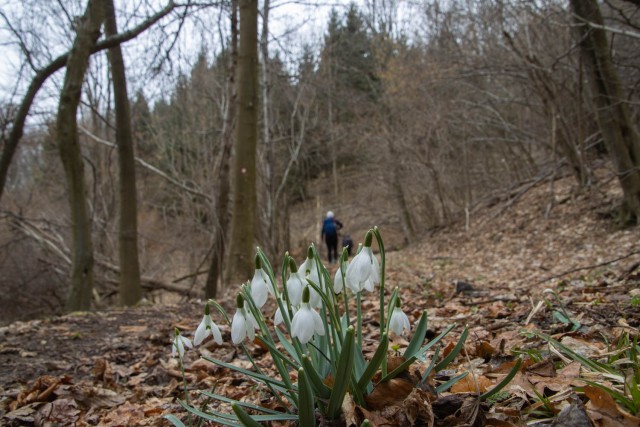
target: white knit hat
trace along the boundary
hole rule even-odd
[[[328,211],[326,215],[327,218],[332,218],[334,217],[334,213],[332,211]]]

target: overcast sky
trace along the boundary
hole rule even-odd
[[[25,0],[18,2],[11,0],[0,0],[0,45],[2,52],[0,63],[0,98],[3,104],[9,102],[18,103],[34,73],[29,69],[20,69],[24,59],[15,36],[8,27],[29,35],[24,41],[34,53],[33,58],[34,65],[40,69],[58,55],[68,50],[74,33],[70,30],[69,17],[82,14],[85,0],[69,0],[60,2],[68,8],[61,9],[57,1]],[[159,73],[151,73],[149,69],[161,37],[159,29],[153,29],[124,45],[125,60],[127,65],[130,89],[132,93],[143,87],[150,97],[161,96],[180,72],[188,72],[196,55],[203,46],[214,56],[221,49],[220,36],[226,36],[229,26],[216,7],[205,11],[200,11],[182,27],[180,36],[174,46],[170,60],[164,63]],[[272,52],[279,50],[284,61],[295,61],[304,43],[316,44],[321,41],[331,7],[345,8],[349,1],[324,2],[312,0],[305,4],[284,0],[272,0],[270,20]],[[153,10],[158,10],[165,4],[164,0],[115,1],[120,16],[118,24],[120,29],[130,28],[139,22]],[[47,108],[55,103],[63,73],[62,70],[52,77],[37,99],[37,108]],[[97,75],[106,71],[104,60],[96,57],[92,61],[92,74]],[[177,28],[176,14],[166,18],[161,22],[171,31]],[[168,46],[172,40],[166,40],[162,47]]]

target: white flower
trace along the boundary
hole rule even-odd
[[[364,283],[363,289],[370,292],[373,292],[375,288],[374,285],[374,283],[371,277],[369,277]]]
[[[274,316],[274,326],[276,326],[284,322],[284,318],[281,310],[279,305]],[[287,308],[285,303],[283,301],[283,306],[285,309],[285,316],[286,314],[288,321],[292,320],[288,317],[288,313]],[[295,315],[296,310],[295,308],[292,308]]]
[[[309,302],[312,307],[317,308],[321,307],[322,301],[320,294],[313,287],[309,286],[310,294],[310,300]],[[308,274],[306,278],[320,288],[320,289],[324,289],[323,282],[320,278],[316,269]]]
[[[273,289],[269,286],[268,281],[269,280],[267,275],[262,268],[256,268],[255,272],[250,285],[251,291],[251,296],[255,303],[257,308],[262,308],[266,302],[268,297],[268,293],[274,294]]]
[[[299,306],[301,302],[303,286],[303,280],[298,272],[291,272],[291,273],[286,285],[289,298],[290,302],[293,307]]]
[[[232,342],[236,345],[241,343],[248,336],[249,341],[253,341],[255,337],[255,333],[254,329],[258,329],[257,322],[245,305],[244,307],[238,308],[232,320],[231,332]]]
[[[397,335],[402,335],[404,329],[410,332],[410,323],[408,318],[406,314],[402,310],[398,305],[394,309],[390,319],[389,328]]]
[[[346,277],[346,286],[350,288],[353,292],[360,292],[364,289],[371,291],[373,290],[375,284],[379,283],[380,279],[379,266],[378,262],[372,251],[371,246],[364,246],[358,254],[354,258],[347,268]]]
[[[188,338],[181,335],[177,329],[176,333],[172,345],[172,357],[176,356],[176,350],[179,355],[180,359],[182,359],[185,351],[185,347],[190,348],[194,348],[191,342]]]
[[[302,344],[306,344],[312,337],[315,333],[319,335],[324,335],[324,329],[322,320],[319,314],[309,306],[309,304],[303,302],[299,310],[295,314],[292,321],[292,329],[291,336],[299,339]]]
[[[340,294],[344,288],[344,284],[343,280],[342,271],[341,267],[339,267],[336,272],[333,285],[333,290],[335,294]]]
[[[214,323],[210,315],[207,312],[203,317],[203,318],[196,330],[193,341],[193,345],[198,345],[206,339],[210,333],[211,333],[215,342],[220,345],[222,344],[222,338],[221,333],[218,326]]]

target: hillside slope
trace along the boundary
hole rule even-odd
[[[469,357],[479,378],[495,384],[495,360],[512,357],[506,349],[523,348],[544,348],[544,343],[521,336],[520,329],[534,327],[560,337],[579,339],[603,350],[602,335],[614,340],[622,329],[636,335],[640,326],[640,305],[630,303],[640,284],[640,228],[618,229],[608,216],[620,196],[615,178],[607,169],[599,169],[597,185],[576,195],[571,178],[560,178],[554,185],[555,205],[545,219],[550,193],[549,183],[521,188],[514,198],[496,199],[492,205],[472,212],[469,230],[461,223],[452,224],[403,249],[386,253],[386,290],[399,286],[404,309],[415,323],[423,309],[429,311],[429,337],[454,322],[458,325],[446,342],[453,343],[466,324],[470,326],[466,358],[457,358],[452,369],[467,370]],[[0,425],[43,425],[50,422],[66,425],[76,422],[105,426],[163,425],[162,413],[185,414],[174,398],[182,396],[180,368],[170,356],[170,342],[174,325],[187,333],[194,330],[201,317],[202,302],[193,301],[173,306],[154,306],[87,314],[77,314],[28,322],[16,322],[0,330]],[[245,367],[247,363],[230,343],[229,326],[220,325],[225,342],[221,347],[210,342],[196,351],[188,352],[185,360],[188,386],[191,390],[211,388],[215,384],[218,392],[258,402],[264,397],[255,390],[254,384],[199,359],[199,354],[207,354]],[[520,391],[507,401],[485,411],[491,417],[499,408],[506,425],[523,425],[525,412],[536,398],[526,387],[537,387],[524,370],[514,381]],[[540,304],[544,288],[552,288],[582,325],[579,334],[566,334],[567,328],[553,320],[550,309],[557,303]],[[365,295],[365,319],[372,341],[379,333],[376,326],[377,296]],[[248,344],[252,353],[268,371],[270,363],[260,345]],[[231,314],[234,301],[222,300]],[[478,348],[492,349],[491,355],[480,354]],[[383,238],[388,235],[385,224],[379,224]],[[436,417],[436,425],[456,425],[440,420]],[[397,338],[396,345],[403,346],[407,342]]]

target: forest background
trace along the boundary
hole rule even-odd
[[[458,219],[464,228],[474,227],[474,209],[508,195],[513,189],[570,174],[577,194],[588,190],[595,182],[594,169],[603,165],[617,173],[624,194],[611,217],[621,225],[636,223],[640,210],[640,151],[637,133],[640,62],[638,1],[374,1],[307,8],[304,17],[321,16],[318,28],[285,15],[274,25],[285,2],[106,2],[93,1],[23,2],[21,7],[4,2],[0,7],[2,45],[16,54],[3,75],[4,94],[0,107],[3,175],[0,211],[0,322],[30,318],[71,309],[137,303],[141,297],[161,303],[187,297],[222,295],[253,274],[251,264],[235,265],[231,222],[240,217],[233,203],[242,159],[237,131],[242,128],[236,105],[242,78],[242,8],[252,4],[260,12],[254,46],[260,60],[255,74],[257,158],[255,169],[256,199],[243,223],[250,249],[258,244],[274,260],[287,250],[300,260],[309,242],[319,243],[320,221],[325,211],[332,209],[357,241],[372,224],[382,228],[389,248],[399,248],[426,237],[433,229]],[[91,18],[100,4],[108,5],[102,39],[99,20]],[[87,72],[72,76],[74,60],[88,62]],[[556,200],[551,196],[539,215],[549,215]],[[42,87],[43,91],[24,112],[25,101]],[[77,94],[78,115],[67,105]],[[130,146],[123,142],[123,130],[129,128]],[[620,160],[625,149],[630,164]]]

